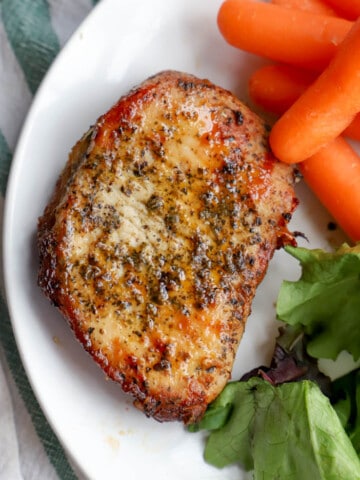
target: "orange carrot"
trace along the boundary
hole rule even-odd
[[[316,14],[320,14],[333,16],[338,17],[339,15],[336,10],[326,3],[321,0],[271,0],[271,3],[285,7],[289,8],[302,10],[310,12]]]
[[[295,163],[300,162],[316,153],[320,149],[343,132],[350,124],[360,109],[360,56],[356,53],[360,51],[360,17],[338,49],[337,53],[329,65],[323,72],[309,87],[304,93],[284,114],[274,125],[270,134],[270,144],[276,156],[287,163]]]
[[[358,113],[349,126],[344,130],[343,134],[354,140],[360,141],[360,113]]]
[[[341,227],[353,241],[360,241],[360,158],[342,137],[338,137],[325,147],[299,165],[300,170],[306,182],[322,203],[332,215]]]
[[[326,2],[340,13],[346,18],[352,20],[356,20],[360,15],[360,0],[326,0]]]
[[[353,240],[360,240],[360,159],[347,143],[340,137],[311,157],[298,165],[307,183],[324,205]],[[297,96],[304,92],[313,79],[313,73],[283,65],[268,65],[255,72],[250,80],[250,97],[267,110],[277,113],[282,113],[288,109]],[[360,140],[360,115],[358,114],[348,130],[352,128],[353,132],[344,132],[348,135]]]
[[[313,81],[317,78],[317,73],[286,65],[273,65],[267,65],[255,71],[251,76],[249,80],[249,94],[251,99],[258,105],[262,107],[266,111],[281,115],[299,98]]]
[[[253,102],[261,107],[266,111],[281,115],[299,98],[316,78],[317,75],[313,72],[286,65],[267,65],[259,69],[252,74],[249,80],[249,95]],[[347,136],[355,140],[360,140],[360,113],[358,113],[350,125],[342,132]]]
[[[299,10],[293,10],[269,3],[252,0],[225,0],[218,11],[218,26],[225,39],[232,45],[239,48],[275,60],[321,71],[329,62],[334,55],[338,46],[343,40],[353,24],[346,20],[334,17],[314,14]]]

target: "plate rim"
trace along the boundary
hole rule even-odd
[[[11,228],[14,214],[13,210],[15,203],[15,197],[17,189],[17,180],[22,168],[24,153],[30,132],[33,120],[44,92],[49,82],[60,64],[77,41],[82,29],[86,29],[88,24],[97,16],[99,11],[109,8],[108,5],[112,4],[115,0],[101,0],[90,12],[75,30],[69,39],[61,49],[48,70],[35,94],[21,129],[13,156],[8,178],[7,186],[4,205],[2,241],[3,273],[4,281],[5,299],[9,314],[11,324],[19,354],[29,382],[36,398],[47,420],[60,442],[66,453],[80,470],[84,471],[84,466],[78,463],[78,459],[74,457],[65,444],[62,437],[48,412],[47,406],[44,403],[44,399],[34,384],[30,366],[25,359],[23,350],[20,348],[21,342],[17,322],[13,320],[15,316],[14,309],[13,289],[9,285],[11,277],[11,257],[8,253],[10,249],[9,243],[11,239],[7,231]],[[181,0],[176,0],[176,3],[181,3]],[[161,0],[165,4],[167,0]],[[205,2],[209,0],[202,0]]]

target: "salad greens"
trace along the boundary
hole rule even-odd
[[[360,455],[360,368],[338,379],[333,384],[333,390],[332,399],[334,406],[343,426],[348,434],[351,441],[358,455]]]
[[[302,325],[309,338],[307,348],[310,355],[317,358],[327,358],[336,359],[341,350],[346,350],[353,355],[356,361],[360,356],[360,243],[354,247],[344,245],[332,254],[319,249],[313,250],[288,246],[286,251],[299,260],[302,267],[302,274],[300,279],[295,282],[284,281],[281,287],[277,302],[277,317],[290,325]]]
[[[300,261],[303,273],[297,282],[282,282],[277,304],[277,316],[287,325],[281,328],[270,366],[261,366],[248,373],[238,382],[230,382],[219,396],[208,408],[201,422],[188,428],[194,432],[204,428],[211,432],[207,440],[204,455],[206,461],[220,468],[233,463],[240,463],[247,471],[253,470],[255,480],[291,479],[296,480],[305,478],[333,480],[360,480],[360,367],[333,382],[319,370],[317,358],[335,358],[343,350],[350,352],[356,360],[360,357],[360,244],[352,248],[345,245],[333,253],[294,247],[286,247],[287,252]]]
[[[205,460],[219,468],[239,461],[246,470],[254,470],[254,478],[263,480],[303,478],[306,471],[306,478],[330,480],[351,480],[360,479],[360,461],[352,445],[327,397],[323,395],[315,383],[305,380],[298,382],[284,383],[276,387],[264,379],[254,377],[246,382],[232,382],[227,385],[222,393],[209,409],[200,424],[199,428],[214,429],[207,442],[205,450]],[[227,412],[226,417],[222,410]]]

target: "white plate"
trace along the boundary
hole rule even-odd
[[[117,385],[105,380],[104,375],[76,341],[66,323],[43,296],[36,285],[37,257],[35,242],[37,219],[42,212],[72,146],[92,122],[132,86],[158,71],[169,68],[186,71],[207,78],[246,99],[246,79],[260,61],[227,45],[218,32],[216,22],[220,0],[103,0],[79,29],[57,59],[39,90],[26,122],[15,156],[8,188],[4,229],[4,262],[8,300],[12,321],[20,352],[34,391],[48,419],[61,441],[83,472],[91,479],[108,480],[122,478],[137,480],[143,478],[161,480],[220,479],[225,480],[245,478],[236,465],[220,471],[203,462],[203,435],[188,433],[181,424],[160,424],[135,410]],[[298,273],[297,263],[280,251],[275,256],[265,280],[258,291],[234,370],[234,378],[267,360],[272,349],[276,324],[273,306],[282,279],[296,277]],[[298,191],[303,203],[292,222],[292,229],[306,232],[312,247],[327,247],[330,235],[326,228],[330,217],[302,185]],[[332,240],[340,244],[340,237]]]

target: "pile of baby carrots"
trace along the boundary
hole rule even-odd
[[[270,144],[275,156],[287,163],[296,163],[309,186],[347,234],[354,241],[360,241],[360,158],[344,137],[360,140],[360,0],[272,0],[268,2],[257,0],[225,0],[218,13],[218,26],[223,36],[231,45],[269,59],[273,62],[254,72],[249,81],[249,94],[253,101],[264,109],[278,115],[270,134]]]

